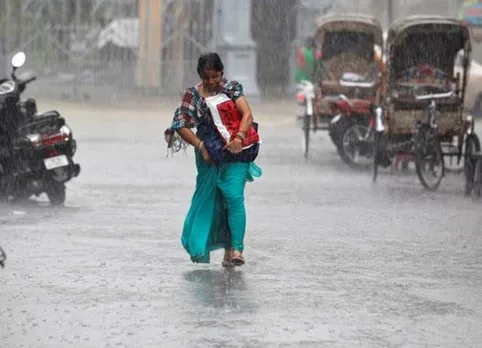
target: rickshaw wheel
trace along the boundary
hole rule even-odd
[[[481,144],[479,138],[476,134],[472,133],[467,135],[467,138],[465,142],[466,147],[465,145],[464,161],[465,161],[471,156],[475,153],[480,152],[481,150]]]
[[[437,138],[432,138],[427,141],[423,141],[415,147],[415,161],[416,171],[420,181],[427,191],[436,191],[440,185],[444,175],[445,171],[445,167],[444,162],[443,155],[440,142]],[[432,162],[437,162],[441,167],[437,174],[435,182],[431,184],[429,182],[425,176],[426,172],[426,166],[427,162],[426,159],[427,155],[432,155],[434,161]],[[431,167],[430,170],[434,175],[435,173],[432,167],[433,167],[434,163],[429,163]]]
[[[347,123],[342,132],[340,142],[337,147],[338,152],[343,162],[344,162],[353,169],[360,170],[365,170],[371,167],[373,163],[373,155],[374,151],[373,136],[370,135],[367,140],[360,140],[355,138],[356,144],[351,146],[355,146],[354,152],[366,152],[361,156],[369,159],[365,162],[357,162],[356,156],[358,155],[349,153],[347,148],[350,144],[350,136],[355,137],[365,136],[370,131],[369,127],[356,121],[352,121]]]
[[[330,139],[332,142],[336,147],[338,146],[337,143],[335,135],[331,132],[329,132],[329,135]]]
[[[376,182],[378,174],[378,155],[380,143],[380,141],[382,134],[378,132],[376,132],[374,136],[373,151],[374,154],[373,159],[372,165],[373,169],[373,173],[372,182]]]
[[[474,175],[476,169],[478,158],[476,161],[473,157],[475,153],[480,153],[481,149],[480,140],[476,134],[472,133],[472,134],[467,135],[465,150],[463,154],[464,162],[463,170],[465,175],[466,182],[465,187],[465,195],[468,196],[471,194],[474,183]]]
[[[384,163],[387,156],[386,152],[387,142],[387,138],[385,134],[381,132],[374,132],[373,151],[373,160],[372,164],[373,170],[373,182],[377,182],[376,181],[378,174],[378,167],[380,166],[387,167],[387,163]]]
[[[466,181],[465,186],[465,195],[470,196],[473,190],[476,197],[479,198],[481,197],[482,189],[482,156],[479,152],[478,154],[472,157],[468,158],[465,168]]]
[[[472,133],[473,134],[466,134],[466,138],[464,140],[464,146],[462,150],[462,157],[463,163],[460,168],[452,168],[445,165],[445,171],[453,173],[459,173],[464,172],[466,167],[467,161],[473,153],[481,151],[481,146],[479,138],[476,134]]]
[[[337,114],[338,115],[332,116],[334,117],[341,116],[341,118],[336,124],[332,124],[330,120],[328,133],[332,142],[335,146],[339,153],[339,146],[341,146],[343,131],[349,126],[349,122],[346,118],[346,116]]]
[[[475,188],[474,191],[476,198],[480,198],[482,194],[482,159],[480,158],[479,158],[476,163],[474,173],[474,184]]]
[[[305,114],[304,116],[303,123],[303,127],[304,137],[303,146],[304,158],[308,158],[309,149],[310,137],[310,129],[312,117],[311,115]]]

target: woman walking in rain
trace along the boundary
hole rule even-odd
[[[229,81],[224,78],[224,66],[218,54],[212,52],[200,55],[196,69],[202,82],[185,90],[180,107],[176,109],[173,121],[166,133],[167,147],[172,148],[176,133],[187,143],[194,147],[197,171],[196,186],[188,213],[185,219],[181,239],[183,245],[194,263],[210,263],[210,251],[224,247],[223,267],[242,266],[245,262],[243,255],[246,224],[246,215],[244,197],[245,183],[261,175],[261,169],[254,164],[261,141],[241,84],[236,81]]]

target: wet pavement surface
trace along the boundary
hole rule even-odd
[[[52,209],[43,195],[26,205],[0,205],[0,244],[7,253],[6,269],[0,270],[0,348],[38,347],[418,347],[482,347],[482,202],[463,196],[463,176],[447,175],[437,193],[425,193],[414,173],[384,172],[374,186],[368,173],[353,172],[341,162],[326,133],[315,135],[310,160],[302,158],[301,134],[292,117],[263,115],[258,118],[264,142],[257,164],[264,170],[262,177],[247,185],[248,230],[246,236],[246,265],[228,272],[221,268],[222,251],[214,252],[211,265],[193,265],[180,243],[180,233],[194,187],[195,171],[192,151],[167,158],[163,135],[172,111],[140,113],[107,109],[101,111],[60,105],[80,145],[75,159],[82,165],[81,175],[68,184],[66,207]]]

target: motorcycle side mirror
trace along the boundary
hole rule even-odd
[[[24,52],[17,52],[12,58],[11,62],[12,66],[16,69],[21,67],[25,64],[26,58],[26,56]]]

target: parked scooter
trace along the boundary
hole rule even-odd
[[[63,204],[66,198],[66,190],[65,183],[80,174],[80,165],[73,162],[73,157],[77,148],[71,128],[67,125],[64,118],[56,111],[49,111],[38,114],[35,99],[20,100],[20,96],[25,90],[28,83],[33,82],[36,77],[21,80],[15,75],[16,70],[25,64],[26,58],[24,52],[18,52],[12,59],[13,70],[10,79],[0,79],[0,198],[28,199],[33,195],[38,196],[45,192],[53,206]]]

